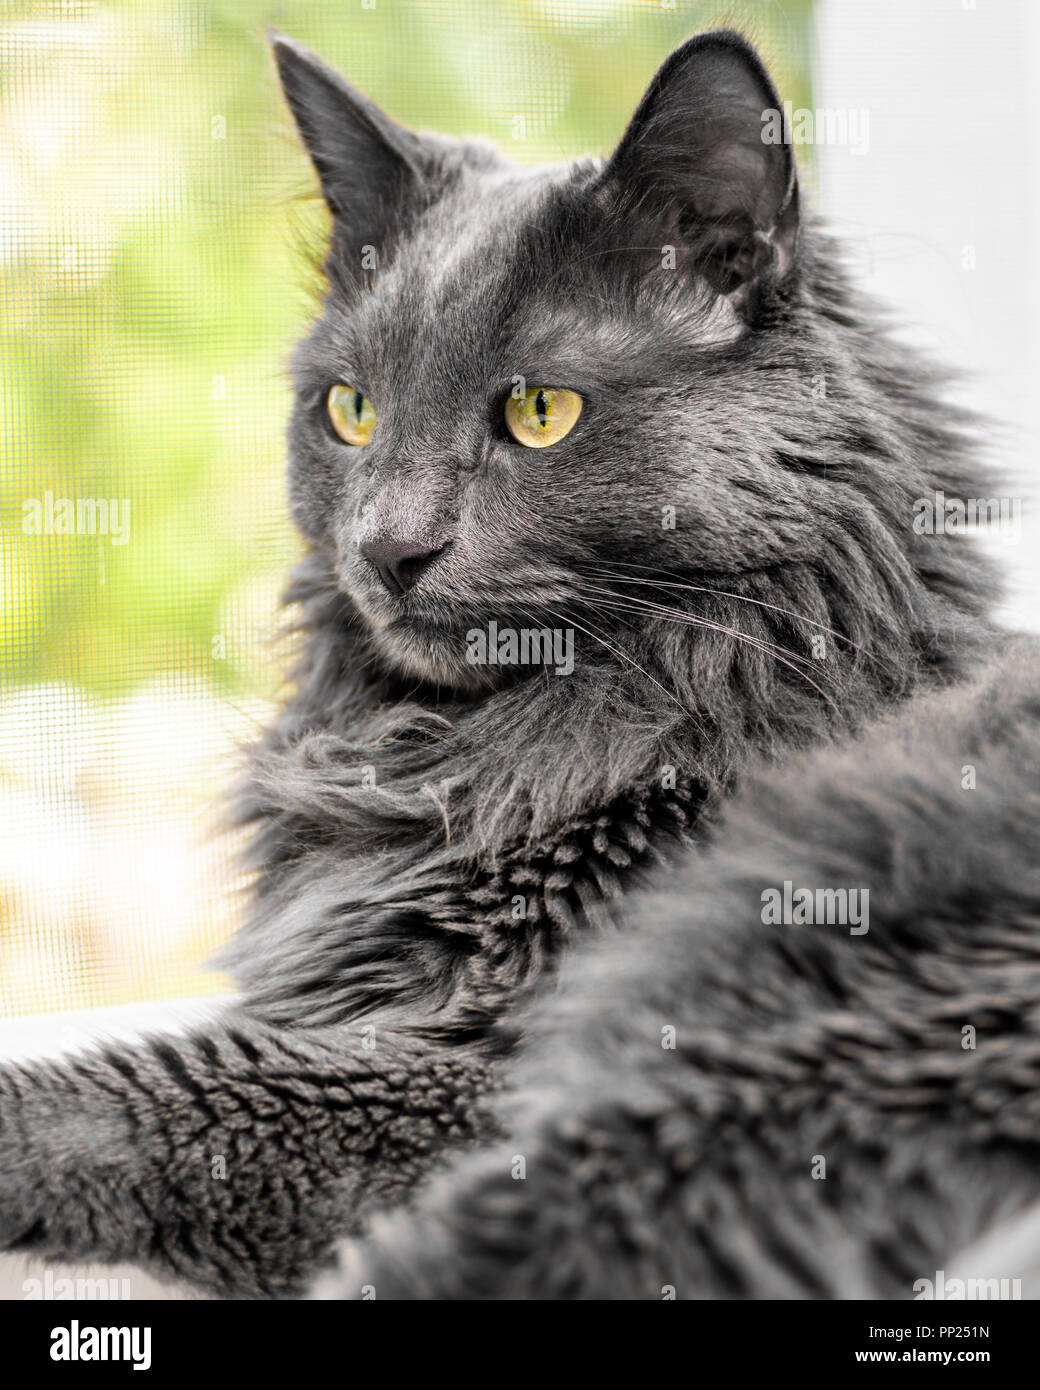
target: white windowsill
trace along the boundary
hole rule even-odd
[[[93,1049],[101,1042],[130,1041],[150,1033],[176,1034],[217,1015],[236,999],[234,995],[221,995],[44,1014],[19,1016],[0,1020],[0,1060],[19,1060],[56,1056],[66,1053]]]

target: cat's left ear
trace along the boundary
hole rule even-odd
[[[304,145],[319,176],[323,195],[334,218],[334,232],[341,251],[362,253],[364,247],[378,247],[419,196],[423,178],[423,155],[420,139],[394,121],[332,69],[303,46],[275,31],[268,34],[284,94]]]
[[[744,312],[749,313],[766,281],[782,282],[794,268],[799,224],[796,170],[779,96],[756,51],[737,33],[721,30],[696,36],[674,51],[657,73],[601,177],[599,191],[606,207],[629,208],[642,219],[650,216],[661,228],[663,240],[677,239],[697,270]]]

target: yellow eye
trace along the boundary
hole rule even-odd
[[[510,396],[505,405],[505,421],[510,433],[516,441],[528,447],[540,448],[555,444],[572,430],[582,412],[583,400],[578,393],[566,389],[536,388],[526,391],[522,397]]]
[[[333,386],[328,393],[327,408],[332,424],[340,438],[349,444],[359,446],[369,443],[377,423],[377,415],[370,401],[363,394],[352,387],[341,383]]]

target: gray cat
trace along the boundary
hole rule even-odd
[[[407,133],[292,40],[272,40],[284,90],[333,216],[323,313],[294,358],[296,397],[289,438],[292,512],[311,547],[291,590],[307,637],[293,699],[254,753],[238,816],[254,826],[255,907],[229,952],[243,1001],[211,1028],[0,1075],[0,1243],[53,1256],[132,1259],[226,1297],[292,1297],[319,1282],[321,1296],[608,1298],[911,1295],[912,1284],[1038,1194],[1040,1048],[1036,652],[992,630],[993,578],[970,539],[913,525],[920,499],[982,496],[974,422],[942,399],[944,377],[887,336],[880,315],[853,291],[830,236],[801,209],[790,143],[763,141],[763,114],[781,103],[756,53],[735,33],[696,36],[668,58],[610,159],[521,172],[486,145]]]

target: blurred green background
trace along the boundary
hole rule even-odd
[[[279,692],[285,654],[271,645],[280,587],[296,547],[283,502],[283,432],[289,405],[286,354],[312,314],[319,289],[303,248],[321,243],[325,217],[278,93],[263,30],[269,24],[309,44],[402,122],[455,134],[484,134],[522,163],[611,149],[653,71],[672,47],[696,29],[735,22],[759,43],[786,98],[808,104],[811,0],[738,5],[651,0],[337,0],[261,3],[257,0],[127,0],[123,3],[33,2],[0,5],[0,532],[3,578],[0,648],[0,1014],[172,996],[225,987],[196,968],[234,926],[233,841],[216,837],[208,807],[233,771],[235,750],[269,714]],[[23,522],[48,498],[129,502],[129,536],[31,533]]]

